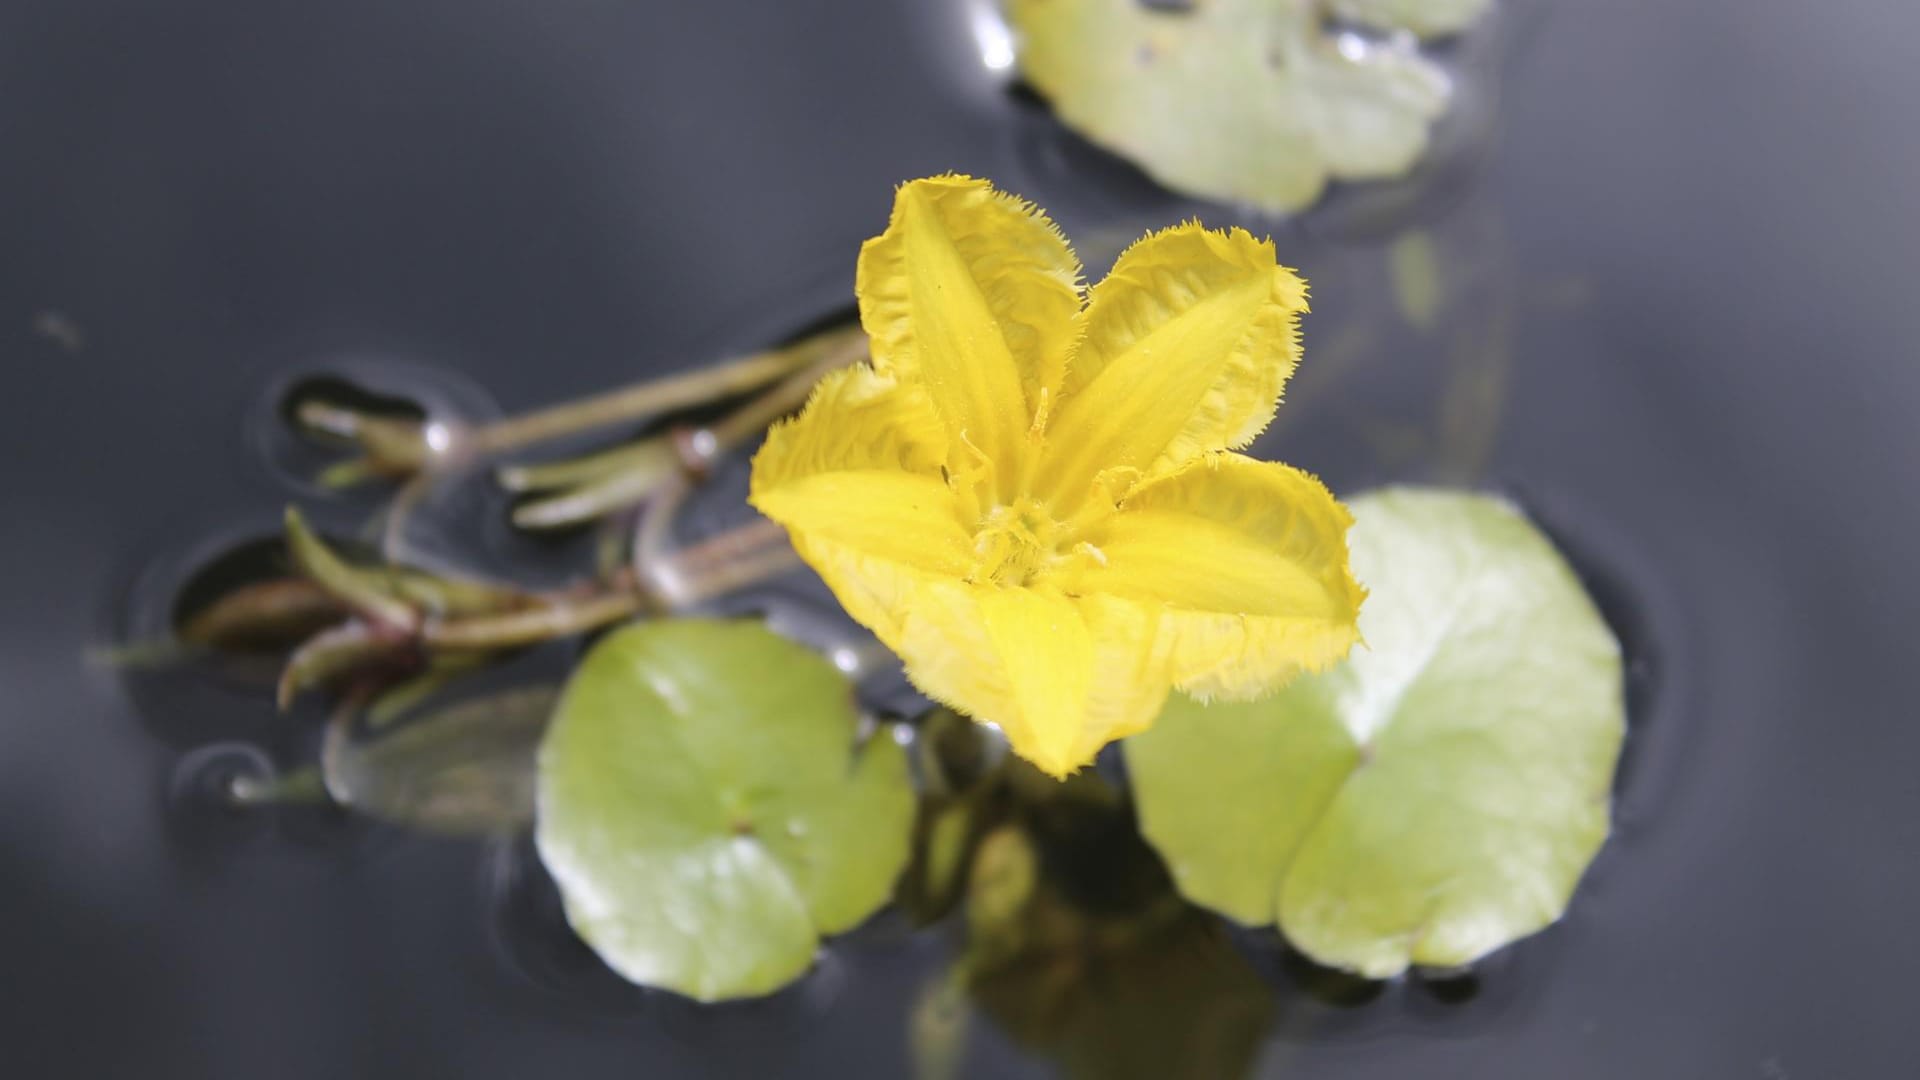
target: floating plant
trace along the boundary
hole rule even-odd
[[[1413,965],[1462,965],[1555,919],[1607,831],[1609,786],[1623,728],[1619,648],[1552,545],[1505,503],[1463,493],[1391,491],[1342,504],[1309,473],[1241,453],[1271,419],[1298,361],[1306,288],[1266,240],[1189,223],[1144,237],[1091,289],[1065,240],[1038,210],[977,180],[947,175],[902,186],[888,228],[863,249],[856,274],[862,326],[834,326],[766,352],[515,417],[476,423],[339,395],[289,405],[295,423],[346,455],[323,468],[326,485],[391,484],[378,544],[341,543],[288,510],[285,560],[194,607],[175,632],[202,651],[281,651],[280,705],[317,692],[335,698],[317,766],[233,794],[244,805],[315,796],[404,827],[490,836],[534,831],[572,928],[612,969],[634,982],[707,1002],[768,994],[804,975],[822,945],[894,900],[914,922],[963,927],[959,959],[915,1015],[924,1060],[954,1062],[952,1041],[974,1009],[1082,1076],[1161,1075],[1172,1066],[1105,1034],[1163,1016],[1213,1016],[1212,1041],[1179,1051],[1224,1076],[1245,1069],[1267,1014],[1259,982],[1213,912],[1281,930],[1317,961],[1381,978]],[[425,494],[484,465],[518,501],[510,516],[525,531],[611,524],[596,572],[562,588],[526,588],[410,561],[395,539]],[[755,620],[694,617],[700,606],[804,566],[880,641],[825,656]],[[675,516],[715,464],[765,435],[748,498],[767,518],[678,546]],[[849,656],[886,648],[937,706],[908,721],[863,713]],[[476,674],[547,642],[603,633],[566,678],[473,694]],[[1444,302],[1432,249],[1412,247],[1395,264],[1408,320],[1429,325]],[[1475,13],[1477,4],[1354,3],[1338,13],[1438,33]],[[628,440],[554,460],[525,460],[537,446],[638,427]],[[1242,2],[1197,10],[1291,22],[1309,7]],[[1130,788],[1089,767],[1108,743],[1124,739]],[[1317,20],[1291,45],[1322,46]]]
[[[1620,647],[1574,574],[1545,537],[1507,503],[1482,495],[1396,488],[1354,500],[1353,566],[1373,591],[1360,623],[1368,645],[1341,668],[1301,680],[1262,702],[1205,704],[1177,697],[1156,727],[1125,746],[1144,828],[1187,896],[1247,924],[1277,923],[1291,942],[1318,961],[1381,978],[1414,966],[1460,967],[1557,919],[1608,832],[1613,774],[1626,723]]]
[[[1171,686],[1237,698],[1256,695],[1347,655],[1362,594],[1346,568],[1347,513],[1312,475],[1236,453],[1267,427],[1299,356],[1298,317],[1306,309],[1306,284],[1276,260],[1272,241],[1186,224],[1145,237],[1122,254],[1107,278],[1081,296],[1078,263],[1059,232],[1034,208],[969,177],[947,176],[904,185],[887,231],[862,248],[857,281],[863,319],[873,339],[874,363],[831,375],[798,419],[775,430],[754,462],[753,505],[791,531],[797,547],[850,613],[904,660],[908,674],[927,695],[1001,727],[1016,752],[1058,777],[1088,764],[1103,745],[1149,727]],[[1210,546],[1205,566],[1192,557],[1195,543]]]
[[[571,923],[614,969],[637,983],[668,988],[703,1001],[764,994],[787,984],[809,968],[821,936],[851,929],[885,903],[907,859],[914,800],[902,747],[885,735],[857,743],[859,722],[850,684],[827,659],[754,623],[684,619],[636,624],[600,641],[571,678],[539,755],[539,853],[560,887]]]
[[[1137,0],[1008,0],[1007,11],[1017,36],[1019,69],[1069,126],[1133,162],[1171,189],[1277,212],[1294,211],[1314,203],[1330,180],[1387,180],[1409,173],[1428,147],[1430,126],[1449,107],[1450,77],[1421,51],[1418,38],[1439,38],[1462,31],[1483,14],[1491,0],[1196,0],[1192,3],[1150,4]]]

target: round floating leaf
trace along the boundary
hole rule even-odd
[[[1612,777],[1625,725],[1619,646],[1571,570],[1545,537],[1508,503],[1482,495],[1394,489],[1353,500],[1352,566],[1371,591],[1359,623],[1367,644],[1335,671],[1303,679],[1261,702],[1203,705],[1178,695],[1154,727],[1125,744],[1144,831],[1188,897],[1250,925],[1277,922],[1294,945],[1321,962],[1384,978],[1412,965],[1464,965],[1557,919],[1608,831]]]
[[[559,886],[571,924],[611,967],[632,981],[709,1001],[769,993],[805,973],[821,936],[853,927],[882,905],[907,858],[914,801],[902,748],[882,737],[856,748],[857,715],[848,683],[827,660],[751,621],[688,620],[634,624],[601,641],[574,672],[540,752],[537,837],[540,853]]]
[[[1372,40],[1327,26],[1323,4],[1306,0],[1208,0],[1179,11],[1151,8],[1136,0],[1011,0],[1010,15],[1021,36],[1020,70],[1070,127],[1137,164],[1172,189],[1284,212],[1310,205],[1329,181],[1392,178],[1408,173],[1427,147],[1430,123],[1447,107],[1451,81],[1406,38]],[[1477,14],[1485,0],[1347,0],[1345,11],[1360,22],[1427,33],[1456,29]]]

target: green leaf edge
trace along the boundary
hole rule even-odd
[[[871,904],[846,910],[841,917],[822,920],[802,894],[789,869],[768,851],[767,857],[782,869],[782,881],[794,892],[797,905],[806,910],[812,933],[811,948],[786,965],[762,965],[758,978],[725,987],[644,978],[628,970],[621,958],[602,949],[568,889],[572,870],[550,856],[548,835],[544,830],[546,798],[544,781],[536,789],[535,848],[562,898],[562,906],[570,927],[612,971],[636,985],[673,992],[703,1004],[764,997],[794,984],[812,968],[822,939],[855,928],[891,903],[898,880],[912,855],[912,831],[917,805],[904,748],[881,732],[860,742],[850,737],[848,778],[872,768],[890,769],[898,778],[904,811],[893,852],[886,859],[892,870],[878,879]],[[688,617],[662,621],[639,621],[614,630],[593,645],[596,650],[621,635],[651,631],[668,624],[752,627],[804,654],[805,660],[843,680],[845,675],[815,651],[779,635],[757,619]],[[564,688],[556,703],[547,738],[560,728],[568,694]],[[547,740],[541,740],[539,776],[546,772]],[[850,711],[857,710],[849,685],[847,702]],[[857,734],[858,715],[850,722],[850,736]],[[575,675],[585,666],[585,659],[575,669]]]
[[[1289,931],[1279,916],[1288,877],[1299,852],[1320,828],[1326,814],[1359,767],[1358,757],[1321,801],[1312,826],[1303,830],[1286,863],[1273,871],[1272,907],[1256,919],[1212,903],[1209,897],[1195,894],[1181,870],[1181,861],[1158,834],[1155,823],[1159,818],[1150,799],[1135,798],[1142,836],[1163,856],[1178,891],[1190,901],[1247,927],[1276,926],[1292,945],[1317,963],[1377,979],[1391,978],[1414,966],[1444,969],[1465,967],[1544,930],[1562,919],[1612,831],[1613,785],[1617,780],[1621,750],[1630,718],[1626,715],[1624,662],[1616,635],[1565,555],[1522,510],[1506,498],[1481,492],[1391,484],[1348,499],[1350,507],[1364,508],[1368,501],[1388,498],[1450,496],[1475,501],[1510,516],[1526,527],[1614,644],[1613,709],[1620,721],[1608,752],[1606,797],[1597,827],[1589,834],[1570,837],[1579,841],[1580,869],[1570,876],[1555,898],[1554,913],[1532,925],[1516,928],[1500,943],[1474,954],[1416,956],[1419,940],[1409,943],[1405,959],[1386,964],[1372,964],[1320,951]],[[1134,738],[1123,741],[1123,754],[1134,748]]]

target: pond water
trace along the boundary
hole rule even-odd
[[[1899,1074],[1910,1057],[1900,1024],[1920,956],[1920,742],[1908,624],[1920,601],[1911,477],[1920,455],[1920,309],[1906,293],[1920,233],[1910,178],[1920,173],[1918,8],[1875,0],[1512,4],[1500,35],[1452,54],[1465,110],[1429,167],[1407,184],[1339,192],[1313,213],[1281,222],[1178,198],[1071,134],[996,72],[994,25],[964,1],[659,4],[485,0],[334,4],[16,0],[0,17],[0,342],[0,461],[15,510],[1,526],[0,939],[10,970],[0,1040],[23,1076],[904,1076],[941,1046],[958,1076],[1049,1076],[1073,1055],[1034,1051],[1017,991],[962,1023],[936,1006],[955,937],[888,914],[831,945],[811,976],[770,1000],[709,1010],[619,984],[567,932],[529,845],[429,839],[313,811],[231,814],[207,796],[312,758],[317,711],[274,716],[255,670],[127,678],[88,660],[92,649],[165,626],[181,588],[218,553],[275,531],[279,506],[298,498],[323,529],[353,530],[375,503],[305,485],[311,463],[277,423],[289,387],[331,374],[471,419],[759,348],[847,307],[854,256],[901,179],[952,169],[988,176],[1052,210],[1095,275],[1139,231],[1193,215],[1270,232],[1315,285],[1305,365],[1260,452],[1310,467],[1343,492],[1403,479],[1469,482],[1514,495],[1566,547],[1629,649],[1632,714],[1611,839],[1561,924],[1465,973],[1368,985],[1305,965],[1269,935],[1202,932],[1177,948],[1242,965],[1263,992],[1249,1024],[1148,1024],[1143,1061],[1213,1061],[1188,1048],[1248,1037],[1256,1075],[1276,1077],[1849,1077]],[[430,560],[563,576],[589,558],[590,540],[532,541],[505,528],[502,499],[477,482],[444,491],[407,541]],[[1096,814],[1046,833],[1075,907],[1115,920],[1159,897],[1151,867],[1125,882],[1075,878],[1072,851],[1130,842],[1124,822]],[[1141,1001],[1098,998],[1073,1021],[1081,1042],[1141,1036]],[[805,581],[755,600],[813,634],[837,632]],[[717,529],[745,483],[736,469],[687,522]],[[556,677],[575,654],[566,645],[521,659],[524,678]],[[1074,985],[1125,989],[1124,968],[1081,970]],[[1240,1015],[1230,980],[1213,1019]]]

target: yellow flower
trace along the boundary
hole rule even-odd
[[[1305,283],[1276,262],[1272,242],[1185,224],[1141,239],[1083,299],[1079,264],[1056,228],[1034,207],[969,177],[942,176],[902,186],[887,230],[861,249],[856,286],[873,360],[824,378],[800,416],[774,429],[753,464],[751,503],[780,524],[848,611],[902,658],[911,679],[928,695],[1002,729],[1016,752],[1057,777],[1088,763],[1104,744],[1148,727],[1173,686],[1201,696],[1251,698],[1347,655],[1364,594],[1347,569],[1347,511],[1309,474],[1235,453],[1266,427],[1299,354],[1297,316],[1307,308]]]

